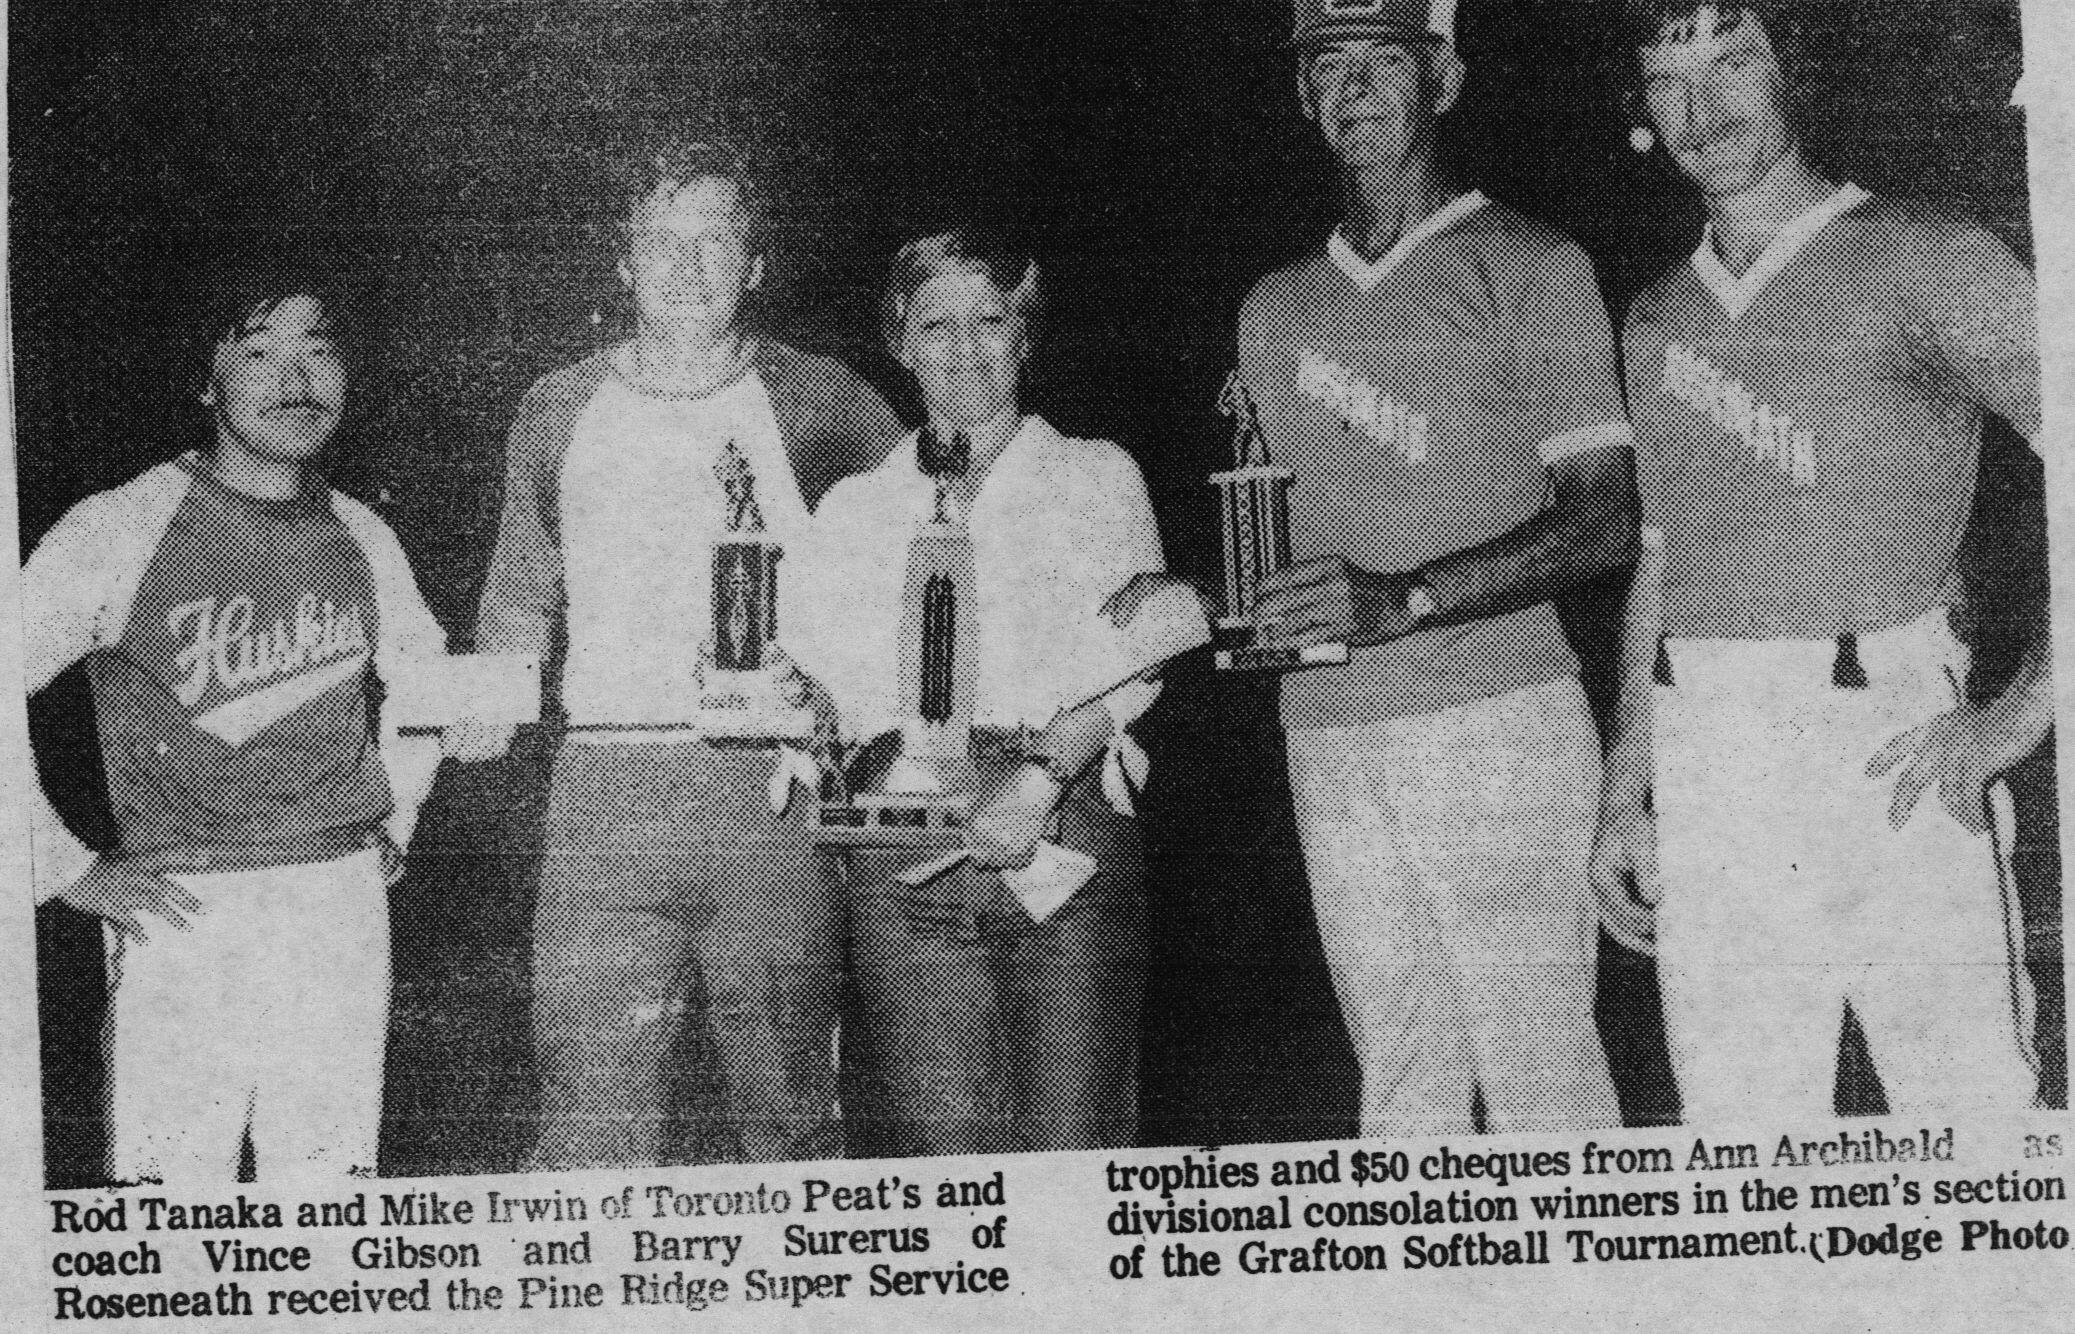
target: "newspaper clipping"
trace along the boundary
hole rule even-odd
[[[20,546],[0,606],[0,954],[2,1328],[433,1330],[1294,1328],[2061,1329],[2071,1293],[2065,993],[2054,644],[2071,645],[2068,456],[2075,429],[2074,21],[2052,0],[1173,0],[1147,3],[182,0],[8,13],[6,353],[11,450],[0,507]]]

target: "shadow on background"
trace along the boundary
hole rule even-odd
[[[620,332],[616,282],[596,225],[611,148],[644,119],[696,123],[713,110],[772,149],[779,249],[758,319],[783,337],[845,358],[913,411],[875,332],[876,286],[896,242],[980,197],[1034,229],[1053,296],[1034,404],[1065,431],[1117,439],[1140,460],[1176,567],[1207,573],[1216,552],[1205,476],[1228,457],[1211,404],[1230,362],[1234,312],[1256,277],[1319,243],[1336,212],[1329,162],[1295,109],[1282,0],[856,5],[830,0],[631,0],[550,8],[484,5],[449,23],[436,10],[263,0],[175,0],[159,6],[9,7],[10,267],[22,539],[30,544],[72,503],[196,442],[200,419],[173,400],[172,296],[194,259],[295,234],[332,250],[364,280],[369,351],[331,472],[397,528],[434,610],[454,633],[466,630],[499,510],[503,437],[525,385]],[[1151,901],[1143,1123],[1152,1142],[1223,1143],[1340,1136],[1354,1127],[1356,1077],[1311,920],[1271,697],[1261,684],[1216,679],[1199,664],[1183,669],[1144,727],[1158,776],[1144,803]],[[527,960],[543,758],[536,749],[497,766],[443,770],[394,905],[396,993],[382,1165],[398,1175],[495,1170],[515,1164],[531,1133]],[[1700,220],[1684,187],[1629,151],[1605,66],[1614,0],[1479,0],[1463,7],[1463,44],[1474,74],[1446,146],[1466,180],[1575,236],[1593,257],[1616,320],[1635,290],[1690,251]],[[1951,199],[2029,255],[2021,116],[2007,107],[2019,60],[2013,0],[1848,0],[1824,49],[1838,97],[1818,109],[1819,147],[1840,173],[1875,190]],[[48,1174],[55,1185],[94,1181],[99,1165],[99,929],[61,906],[37,914]],[[2037,465],[2005,433],[1991,444],[1968,570],[2000,600],[1980,674],[1989,681],[2044,599]],[[2065,1100],[2059,875],[2051,750],[2014,776],[2022,822],[2015,851],[2052,1099]],[[1676,1120],[1650,962],[1605,944],[1599,1010],[1626,1118],[1641,1125]],[[33,704],[34,741],[48,788],[84,835],[106,837],[85,691],[68,678]],[[1603,705],[1608,597],[1588,589],[1565,611]],[[1877,1080],[1846,1023],[1841,1109],[1879,1107]]]

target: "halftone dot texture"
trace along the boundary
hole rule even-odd
[[[813,852],[801,810],[774,816],[766,800],[770,754],[693,744],[565,745],[552,771],[535,934],[534,1027],[543,1090],[537,1169],[677,1161],[761,1161],[825,1157],[839,1152],[832,1053],[843,946],[840,894]]]
[[[1692,261],[1674,266],[1633,304],[1624,337],[1645,522],[1666,532],[1666,633],[1684,638],[1824,638],[1907,623],[1951,596],[1955,555],[1972,507],[1984,411],[1996,413],[2029,437],[2038,431],[2038,365],[2032,277],[2008,250],[1979,226],[1847,188],[1737,278],[1726,272],[1706,239]]]
[[[248,1133],[255,1178],[272,1184],[301,1177],[338,1179],[375,1170],[390,997],[390,930],[378,853],[367,850],[335,861],[177,878],[205,907],[184,932],[160,928],[146,943],[117,939],[109,951],[113,993],[104,1029],[109,1075],[107,1108],[111,1175],[118,1180],[152,1179],[171,1185],[234,1183]]]
[[[534,946],[534,1031],[543,1092],[535,1168],[714,1160],[759,1161],[833,1156],[839,1149],[832,1047],[842,944],[839,902],[813,853],[799,809],[774,817],[767,803],[772,754],[693,743],[568,744],[552,770]],[[526,395],[510,435],[503,511],[477,623],[479,650],[547,653],[567,612],[564,570],[573,563],[593,570],[616,513],[594,488],[615,482],[635,494],[655,480],[636,473],[586,476],[588,521],[570,522],[562,503],[563,467],[576,432],[613,374],[605,351],[544,377]],[[757,477],[767,511],[779,494],[812,508],[836,480],[879,464],[900,432],[892,412],[868,385],[837,363],[763,339],[752,360],[789,466]],[[586,702],[581,724],[692,724],[697,700],[687,696],[684,718],[661,718],[644,691],[616,707],[609,695]],[[704,614],[711,561],[695,560],[684,571],[684,605]],[[686,440],[686,451],[710,458],[724,440]],[[778,614],[782,639],[788,610],[781,566]],[[653,583],[654,569],[628,573]]]
[[[1135,463],[1110,442],[1068,439],[1033,415],[988,468],[954,532],[935,532],[936,488],[905,443],[880,470],[835,489],[821,508],[818,552],[805,561],[796,604],[818,642],[800,651],[846,708],[846,724],[866,735],[928,715],[932,675],[949,687],[949,721],[924,739],[967,749],[986,792],[1022,763],[1021,726],[1034,731],[1130,671],[1110,649],[1117,632],[1094,610],[1138,574],[1162,569],[1158,532]],[[1083,778],[1048,837],[1097,859],[1098,873],[1045,923],[1035,923],[995,873],[966,866],[911,891],[892,878],[920,858],[907,854],[857,854],[851,949],[860,1018],[852,1147],[876,1155],[1113,1147],[1135,1141],[1140,1009],[1144,976],[1142,873],[1136,828],[1105,806],[1097,780]],[[1104,725],[1133,719],[1151,701],[1151,687],[1113,691]],[[934,575],[937,611],[925,615]]]
[[[278,857],[256,852],[241,864],[296,859],[315,837],[346,830],[332,854],[362,845],[354,835],[381,820],[392,808],[387,779],[371,735],[368,684],[383,625],[370,558],[322,488],[288,501],[264,501],[224,487],[189,459],[157,467],[112,495],[128,500],[129,522],[100,554],[104,570],[133,563],[138,568],[105,592],[118,604],[102,650],[89,659],[111,805],[126,853],[280,847]],[[78,591],[91,593],[102,580],[87,575]]]
[[[1067,800],[1050,838],[1098,860],[1098,874],[1044,923],[1034,923],[994,873],[966,866],[914,891],[891,878],[920,856],[882,853],[858,855],[851,947],[861,1026],[856,1106],[846,1105],[856,1151],[876,1156],[1121,1148],[1136,1144],[1141,1006],[1145,973],[1143,871],[1137,827],[1108,808],[1093,782],[1084,780]]]
[[[1361,1131],[1366,1136],[1465,1133],[1473,1128],[1472,1099],[1480,1091],[1492,1131],[1523,1132],[1612,1127],[1622,1120],[1593,1016],[1599,917],[1586,872],[1600,789],[1596,735],[1579,685],[1569,678],[1435,714],[1290,733],[1291,785],[1320,935],[1362,1076]]]
[[[247,1132],[263,1180],[301,1171],[339,1176],[375,1167],[390,958],[381,858],[370,844],[395,803],[371,723],[374,674],[444,650],[444,637],[421,602],[396,538],[367,510],[315,482],[288,499],[264,500],[226,486],[192,453],[79,503],[40,543],[24,575],[31,693],[70,663],[86,658],[119,852],[134,863],[216,871],[177,877],[208,907],[183,930],[147,924],[147,942],[110,939],[111,1003],[104,1031],[112,1169],[118,1177],[234,1181]]]
[[[1357,649],[1349,666],[1286,676],[1281,693],[1298,817],[1325,948],[1363,1075],[1364,1133],[1432,1133],[1470,1129],[1473,1093],[1481,1088],[1494,1128],[1614,1126],[1620,1119],[1591,1013],[1597,939],[1585,870],[1598,789],[1597,744],[1574,680],[1578,663],[1549,604]],[[1238,373],[1257,405],[1273,461],[1296,472],[1291,525],[1295,560],[1338,554],[1364,569],[1401,572],[1506,533],[1547,505],[1550,465],[1580,451],[1629,447],[1606,311],[1586,256],[1564,237],[1474,192],[1445,207],[1374,263],[1341,239],[1258,284],[1240,316]]]
[[[1839,1009],[1850,1000],[1894,1112],[2028,1104],[2034,1087],[2018,1032],[2029,1025],[2028,980],[2013,967],[2014,934],[1990,841],[1966,832],[1930,793],[1900,832],[1887,822],[1893,783],[1863,772],[1874,747],[1958,704],[1968,665],[1942,610],[1959,591],[1953,563],[1972,509],[1984,414],[1996,413],[2029,437],[2040,427],[2033,279],[2008,250],[1978,226],[1846,186],[1786,227],[1740,276],[1729,273],[1706,235],[1691,261],[1673,267],[1632,304],[1624,344],[1645,522],[1665,532],[1667,666],[1657,708],[1658,830],[1667,901],[1659,927],[1667,1032],[1690,1121],[1829,1111]]]
[[[1403,571],[1505,533],[1540,512],[1549,497],[1547,462],[1579,449],[1628,446],[1610,328],[1590,263],[1573,242],[1475,193],[1454,203],[1375,265],[1366,265],[1340,242],[1262,280],[1244,306],[1239,327],[1239,375],[1257,405],[1271,456],[1298,475],[1291,497],[1293,558],[1336,554],[1372,570]],[[1571,675],[1578,667],[1552,607],[1545,604],[1497,617],[1418,633],[1386,645],[1358,648],[1347,668],[1295,674],[1283,683],[1284,724],[1295,731],[1433,712]]]
[[[1832,644],[1808,639],[1673,641],[1675,687],[1656,692],[1658,855],[1668,894],[1659,916],[1659,964],[1669,1045],[1689,1122],[1820,1117],[1831,1113],[1840,1012],[1850,1002],[1894,1115],[2025,1109],[2037,1086],[2028,1049],[2033,1000],[2029,976],[2013,965],[2018,933],[2016,896],[2000,883],[1996,847],[1952,818],[1933,791],[1899,831],[1887,819],[1894,782],[1864,772],[1874,747],[1952,707],[1968,658],[1939,611],[1860,638],[1864,689],[1838,689],[1832,682]]]

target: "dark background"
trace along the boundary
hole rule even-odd
[[[717,121],[764,149],[779,202],[778,253],[758,321],[777,335],[848,359],[912,416],[913,400],[876,341],[872,306],[885,259],[901,239],[974,201],[1017,215],[1037,232],[1054,302],[1034,405],[1067,431],[1119,439],[1144,465],[1175,564],[1201,569],[1212,557],[1205,476],[1226,448],[1209,405],[1228,364],[1233,311],[1255,277],[1319,242],[1336,213],[1330,162],[1297,112],[1281,0],[846,4],[838,0],[640,0],[521,4],[508,0],[167,0],[131,6],[9,6],[10,265],[23,543],[32,543],[68,505],[200,440],[201,420],[176,397],[171,320],[179,277],[199,261],[299,232],[361,275],[370,349],[330,471],[397,527],[436,613],[465,633],[498,511],[503,432],[527,383],[621,332],[616,283],[596,227],[614,147],[644,124]],[[1351,1133],[1356,1080],[1317,946],[1289,812],[1270,694],[1187,665],[1145,726],[1158,778],[1144,805],[1153,902],[1144,1113],[1151,1142],[1270,1140]],[[402,1174],[502,1169],[523,1149],[532,1094],[524,1020],[531,861],[542,755],[525,746],[507,763],[443,772],[395,903],[397,989],[383,1167]],[[1606,62],[1614,6],[1606,0],[1464,0],[1461,43],[1473,74],[1446,148],[1465,180],[1564,229],[1592,253],[1616,318],[1634,290],[1691,249],[1700,215],[1666,168],[1631,153]],[[1823,5],[1821,82],[1816,147],[1836,171],[1877,191],[1934,196],[1982,219],[2029,256],[2021,120],[2006,104],[2020,64],[2015,0],[1863,0]],[[49,1174],[57,1185],[90,1179],[97,1153],[99,943],[84,918],[58,906],[38,914]],[[1992,437],[1969,570],[1997,596],[2002,634],[1983,646],[1986,686],[2044,602],[2037,469],[2019,441]],[[1631,1122],[1675,1120],[1647,961],[1606,948],[1602,1019]],[[2059,1050],[2059,895],[2050,756],[2021,775],[2020,862],[2052,1048]],[[46,782],[84,835],[103,836],[88,701],[75,673],[38,698],[31,719]],[[1610,607],[1602,589],[1568,609],[1597,689]],[[1878,1080],[1850,1041],[1840,1108],[1879,1108]]]

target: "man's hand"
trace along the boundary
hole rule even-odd
[[[1609,935],[1628,948],[1644,955],[1655,955],[1656,909],[1662,898],[1662,886],[1658,872],[1655,822],[1640,796],[1610,793],[1604,798],[1590,864],[1590,877],[1601,906],[1602,920]]]
[[[974,815],[970,829],[972,860],[978,866],[989,869],[1018,868],[1029,865],[1041,835],[1064,793],[1057,779],[1037,764],[1021,763],[995,793],[984,802]]]
[[[192,930],[188,917],[205,911],[200,901],[164,873],[164,864],[114,861],[105,856],[98,859],[78,880],[55,896],[76,908],[105,920],[139,944],[150,938],[145,925],[168,925],[180,931]]]
[[[1935,784],[1946,809],[1965,827],[1978,835],[1989,831],[1983,796],[1989,783],[2032,753],[2042,741],[2051,723],[2050,715],[2007,697],[1985,707],[1961,706],[1891,740],[1868,762],[1866,773],[1878,778],[1901,765],[1889,811],[1890,824],[1899,830],[1908,822],[1921,796]]]
[[[517,730],[517,723],[496,722],[474,717],[463,717],[442,730],[442,748],[445,756],[465,763],[480,762],[501,758],[509,751]]]
[[[1357,568],[1335,555],[1298,563],[1263,577],[1253,616],[1263,643],[1301,647],[1323,643],[1376,644],[1404,636],[1416,628],[1416,620],[1406,609],[1406,595],[1417,580],[1406,574],[1381,574]]]

